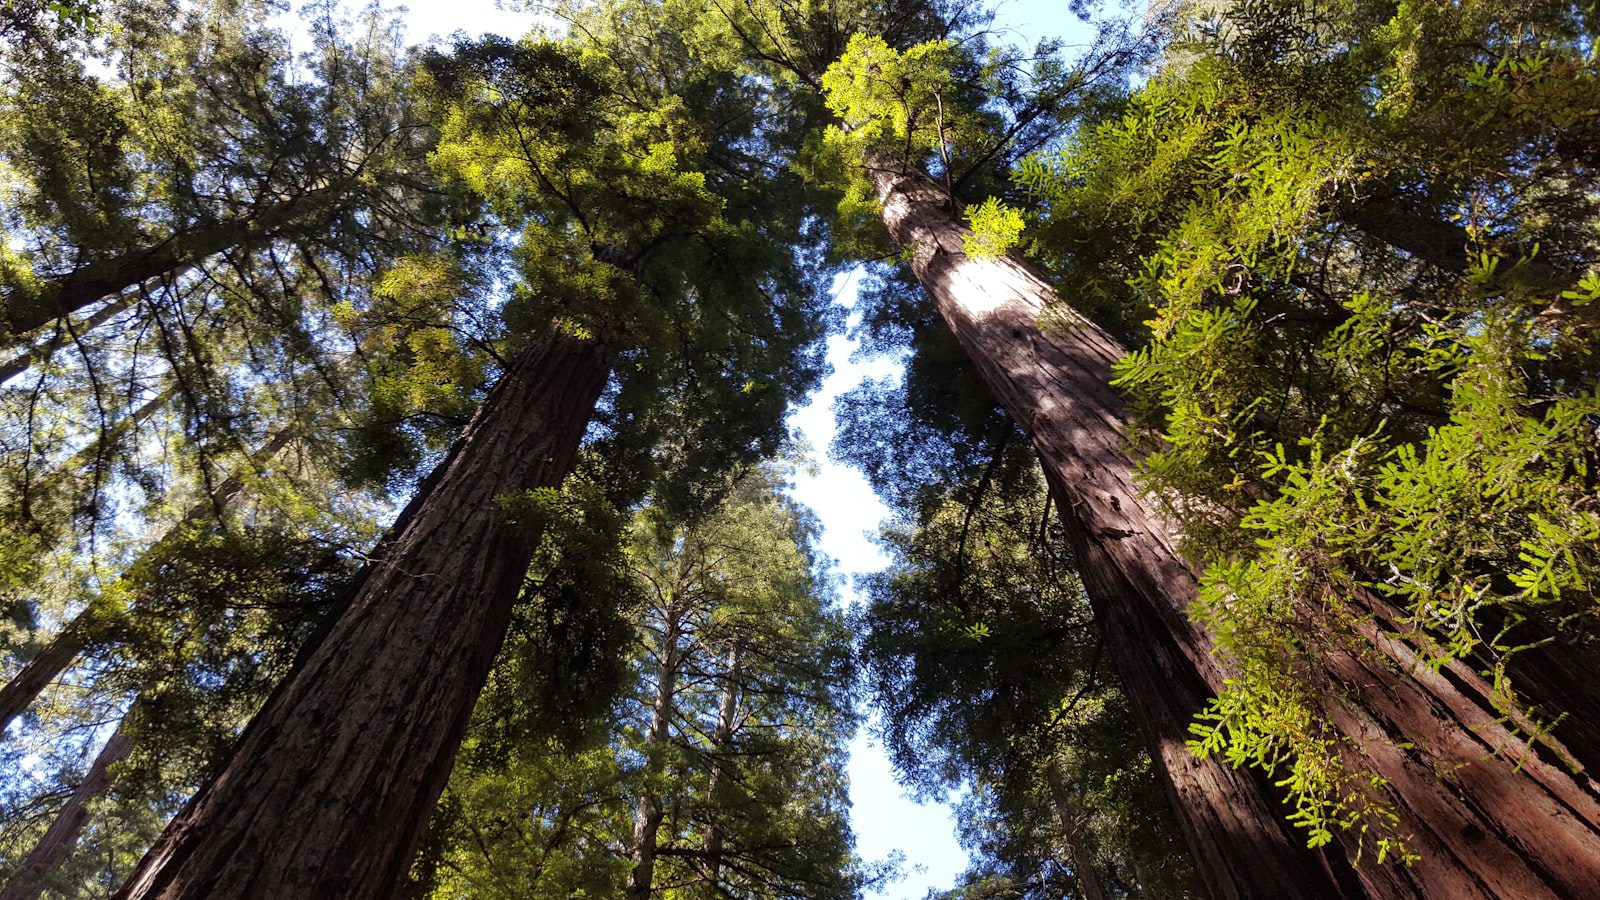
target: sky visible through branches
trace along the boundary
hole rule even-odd
[[[797,498],[815,511],[822,525],[820,549],[835,561],[844,602],[853,605],[862,600],[854,585],[858,576],[879,570],[889,562],[872,539],[889,510],[874,494],[860,470],[828,459],[827,451],[837,428],[833,411],[834,400],[869,378],[900,377],[904,362],[895,356],[856,357],[857,341],[838,334],[829,337],[827,358],[833,370],[805,405],[791,411],[790,428],[806,449],[810,471],[799,473],[794,488]],[[947,804],[912,802],[897,784],[885,751],[871,736],[869,727],[858,733],[850,745],[848,769],[857,852],[870,862],[903,853],[902,877],[876,895],[887,898],[922,898],[931,889],[950,888],[969,860],[957,841],[951,810]],[[408,40],[420,42],[462,32],[475,36],[486,32],[518,37],[539,21],[535,13],[499,7],[494,0],[420,0],[398,10],[405,16]],[[1042,38],[1060,37],[1070,45],[1087,42],[1092,34],[1070,14],[1066,0],[1003,0],[997,4],[996,38],[1029,47]],[[834,286],[835,301],[849,309],[855,303],[858,273],[847,273]],[[297,32],[298,18],[292,11],[283,24]]]

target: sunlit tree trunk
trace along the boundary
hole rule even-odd
[[[562,334],[517,356],[362,574],[338,617],[247,727],[229,764],[172,822],[118,894],[122,898],[373,898],[393,897],[403,880],[446,780],[473,706],[504,636],[531,558],[535,525],[508,521],[497,499],[509,493],[559,485],[570,468],[615,356],[599,343]]]
[[[1197,575],[1177,551],[1177,540],[1135,484],[1135,463],[1124,447],[1129,418],[1111,381],[1111,366],[1125,351],[1102,329],[1056,302],[1054,289],[1034,268],[1011,255],[979,260],[963,253],[966,229],[951,211],[944,191],[926,176],[880,157],[869,169],[890,235],[911,252],[913,272],[1001,405],[1030,436],[1041,458],[1110,651],[1153,757],[1163,773],[1200,876],[1216,897],[1293,897],[1367,893],[1374,896],[1555,898],[1587,895],[1600,880],[1600,803],[1587,773],[1568,771],[1510,735],[1489,702],[1487,684],[1464,664],[1434,674],[1372,624],[1368,637],[1388,660],[1331,654],[1329,675],[1356,699],[1333,706],[1334,725],[1366,754],[1357,762],[1388,780],[1387,794],[1422,861],[1408,868],[1366,860],[1353,873],[1339,860],[1307,853],[1302,835],[1286,832],[1283,813],[1263,781],[1213,758],[1199,760],[1184,747],[1190,718],[1225,680],[1208,636],[1186,616],[1196,593]]]

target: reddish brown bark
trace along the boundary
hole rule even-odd
[[[119,893],[120,898],[214,898],[387,898],[397,893],[445,781],[478,694],[501,644],[529,563],[534,535],[501,515],[497,498],[511,492],[558,485],[568,470],[609,373],[613,354],[602,346],[573,336],[559,336],[518,356],[365,570],[354,594],[328,630],[249,725],[227,767],[169,826]]]
[[[49,828],[24,861],[21,868],[0,893],[0,900],[35,900],[43,891],[50,876],[71,853],[89,820],[89,804],[106,792],[112,781],[111,767],[126,757],[132,748],[132,740],[125,730],[128,720],[140,702],[136,701],[101,748],[82,779]]]
[[[24,712],[43,691],[72,664],[85,645],[84,635],[90,618],[89,610],[77,616],[38,653],[25,664],[0,690],[0,736],[10,723]]]
[[[1370,630],[1377,654],[1330,658],[1330,673],[1353,700],[1335,705],[1334,724],[1369,755],[1360,761],[1390,782],[1388,794],[1423,861],[1410,869],[1367,861],[1355,870],[1356,886],[1342,865],[1307,854],[1300,835],[1290,835],[1264,783],[1213,759],[1197,759],[1183,746],[1190,717],[1223,683],[1224,673],[1212,655],[1210,638],[1186,616],[1197,586],[1196,574],[1176,551],[1177,540],[1134,484],[1135,464],[1123,447],[1128,422],[1121,398],[1110,383],[1112,365],[1125,351],[1108,334],[1057,302],[1054,290],[1034,269],[1012,256],[975,260],[962,252],[967,231],[947,207],[945,193],[927,177],[881,161],[870,170],[891,236],[913,253],[911,267],[996,399],[1034,440],[1114,661],[1154,757],[1166,779],[1200,876],[1217,897],[1302,897],[1364,892],[1380,897],[1582,897],[1600,882],[1600,803],[1588,774],[1567,772],[1535,753],[1524,756],[1520,745],[1495,719],[1483,680],[1463,665],[1437,675],[1413,669],[1407,648]],[[1059,321],[1040,328],[1045,309]]]

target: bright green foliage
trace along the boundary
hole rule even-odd
[[[1047,259],[1115,326],[1144,344],[1121,363],[1119,380],[1154,433],[1144,465],[1147,481],[1184,527],[1190,551],[1209,564],[1195,615],[1210,628],[1235,678],[1195,726],[1195,749],[1264,769],[1288,790],[1313,846],[1353,828],[1379,860],[1410,855],[1356,747],[1332,735],[1325,706],[1342,689],[1326,679],[1325,654],[1363,651],[1362,622],[1405,638],[1431,668],[1462,659],[1491,678],[1496,709],[1528,737],[1539,738],[1564,711],[1516,675],[1516,653],[1559,637],[1582,653],[1591,633],[1600,528],[1592,468],[1597,367],[1589,299],[1593,286],[1597,122],[1593,18],[1570,7],[1432,3],[1311,5],[1264,0],[1235,5],[1197,27],[1121,112],[1022,168],[1018,178],[1048,205],[1037,230]]]
[[[880,734],[898,771],[921,794],[937,797],[965,784],[971,792],[957,807],[962,842],[975,857],[960,896],[1060,897],[1077,894],[1073,845],[1094,865],[1100,881],[1121,896],[1184,897],[1192,887],[1151,761],[1127,737],[1136,727],[1109,671],[1086,599],[1047,503],[1036,463],[1024,442],[1003,439],[981,474],[927,503],[886,531],[885,542],[895,557],[890,569],[868,581],[871,603],[861,617],[862,649],[868,682],[881,717]]]
[[[996,198],[990,197],[977,207],[967,210],[967,222],[972,231],[963,248],[968,255],[977,258],[1000,256],[1019,242],[1025,223],[1021,212],[1004,204]]]
[[[480,194],[494,218],[517,234],[513,262],[519,283],[502,316],[513,344],[558,325],[610,343],[625,355],[616,372],[621,389],[608,413],[622,443],[650,455],[641,465],[672,470],[675,487],[660,486],[663,501],[691,506],[708,502],[724,488],[726,465],[777,450],[785,402],[817,378],[825,277],[811,255],[792,250],[816,242],[804,223],[810,197],[797,177],[784,174],[758,179],[733,164],[784,124],[747,113],[775,102],[767,86],[723,67],[720,51],[654,36],[692,27],[688,11],[672,4],[639,4],[625,12],[602,4],[575,13],[582,27],[561,42],[535,36],[518,43],[490,38],[429,59],[419,88],[442,134],[433,161],[445,178]]]
[[[837,210],[842,230],[859,242],[882,232],[878,208],[863,165],[882,166],[928,161],[944,174],[947,186],[953,187],[956,165],[977,155],[993,140],[997,120],[979,113],[984,87],[992,87],[994,73],[974,64],[970,55],[950,40],[927,41],[899,51],[875,35],[853,35],[843,55],[822,74],[819,83],[829,108],[842,124],[830,124],[824,131],[815,164],[842,193]],[[870,243],[858,248],[850,246],[865,255]]]
[[[623,690],[611,707],[574,712],[589,730],[553,739],[549,677],[535,674],[518,645],[533,635],[519,627],[483,701],[444,802],[423,865],[431,874],[434,897],[617,897],[632,869],[635,810],[650,797],[661,810],[655,879],[665,897],[849,897],[862,876],[851,858],[841,748],[854,723],[847,703],[848,645],[842,619],[826,609],[798,512],[776,496],[768,476],[755,472],[739,480],[728,500],[694,523],[676,521],[660,507],[646,507],[632,517],[625,539],[607,555],[593,543],[569,547],[535,565],[539,605],[561,609],[582,595],[632,598],[626,632],[606,651],[629,664]],[[572,501],[545,494],[511,504],[518,517],[570,514]],[[672,716],[664,743],[652,740],[652,707],[664,678],[671,686]],[[619,560],[614,588],[569,570],[596,558]],[[582,671],[596,659],[564,657],[540,671]],[[714,829],[720,836],[720,868],[713,884],[708,839]],[[583,590],[571,595],[548,594],[553,583],[569,579]],[[729,701],[736,713],[726,734],[719,727],[719,715]]]
[[[1145,51],[1125,28],[1102,27],[1099,43],[1073,66],[1062,62],[1056,45],[1043,43],[1032,56],[1011,47],[989,47],[980,30],[962,35],[965,28],[977,29],[985,13],[950,12],[951,22],[917,43],[894,44],[870,32],[858,33],[815,82],[836,122],[826,127],[805,158],[815,177],[842,193],[838,208],[841,249],[866,257],[881,256],[882,227],[867,170],[923,170],[945,185],[952,210],[959,212],[963,203],[987,190],[1015,194],[1004,178],[1010,168],[1038,148],[1055,142],[1074,119],[1104,104]],[[1004,213],[1002,198],[989,197],[974,215],[978,234],[972,250],[981,256],[1001,252],[1018,243],[1025,222],[1019,215]]]
[[[473,270],[460,255],[435,254],[403,256],[374,281],[371,292],[358,304],[346,301],[332,308],[332,324],[359,348],[369,387],[349,442],[350,460],[344,471],[358,483],[384,483],[395,473],[409,473],[417,467],[425,450],[437,450],[456,435],[475,407],[492,359],[493,315],[488,311],[483,272]]]
[[[869,35],[854,35],[842,56],[820,79],[830,110],[849,127],[831,127],[829,139],[864,147],[890,142],[907,142],[914,150],[935,150],[941,146],[943,96],[954,88],[952,68],[960,56],[950,40],[928,41],[899,52],[892,48],[880,37]]]
[[[0,159],[7,173],[3,225],[8,234],[6,303],[25,303],[29,287],[190,246],[282,203],[306,202],[305,214],[254,240],[236,241],[156,279],[140,279],[120,296],[95,297],[72,322],[59,318],[23,343],[7,342],[5,360],[20,366],[0,390],[0,520],[31,552],[26,564],[0,573],[0,593],[30,631],[60,624],[85,592],[79,581],[104,563],[113,576],[196,498],[241,469],[238,461],[282,431],[302,426],[301,461],[318,472],[352,448],[341,446],[352,397],[365,390],[365,373],[347,361],[353,342],[328,320],[336,304],[361,306],[370,278],[400,254],[438,245],[426,229],[435,205],[420,161],[424,130],[405,120],[404,57],[393,30],[370,18],[358,29],[321,6],[310,9],[313,51],[296,61],[282,35],[264,25],[268,7],[246,2],[175,4],[131,0],[97,4],[102,26],[92,39],[79,32],[23,27],[3,49],[8,78],[0,95]]]

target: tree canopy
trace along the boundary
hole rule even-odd
[[[1344,0],[1062,4],[1093,40],[1020,48],[1003,37],[1004,6],[927,0],[592,0],[531,4],[530,32],[407,44],[396,9],[262,0],[17,0],[0,12],[0,897],[851,898],[893,888],[897,862],[861,858],[850,823],[846,744],[868,727],[913,796],[954,801],[969,868],[943,897],[1579,896],[1600,879],[1595,587],[1599,574],[1600,73],[1595,4]],[[828,373],[827,342],[847,330],[861,349],[904,365],[839,397],[832,457],[860,469],[892,513],[876,537],[890,562],[844,592],[792,472],[806,463],[788,414]],[[829,295],[847,272],[862,291],[849,311]]]

